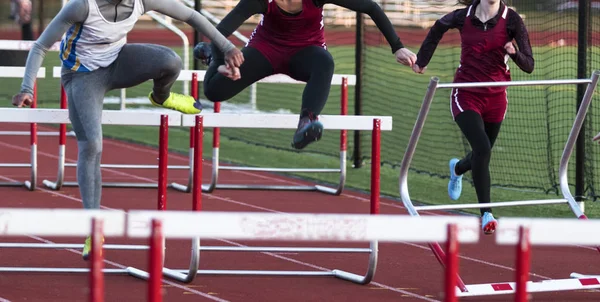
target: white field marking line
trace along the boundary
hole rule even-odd
[[[0,302],[12,302],[10,300],[0,297]]]
[[[269,252],[262,252],[260,253],[277,258],[282,260],[291,262],[318,270],[323,271],[330,271],[332,270],[320,266],[308,263],[298,260],[273,253]],[[433,299],[410,292],[404,290],[398,289],[382,284],[375,282],[370,282],[372,284],[385,289],[406,295],[423,300],[428,301],[439,301]],[[240,247],[249,247],[242,244],[227,240],[220,240],[221,241],[233,245]]]
[[[185,286],[163,279],[162,278],[162,283],[170,285],[176,287],[185,291],[188,291],[201,296],[206,297],[215,301],[226,302],[230,302],[227,300],[221,299],[208,294],[208,293],[201,292]],[[57,192],[41,188],[39,188],[40,191],[53,195],[58,196],[81,203],[81,199],[73,197]],[[122,269],[127,268],[122,264],[105,259],[104,262],[112,265]],[[54,243],[54,242],[35,236],[27,236],[36,240],[47,243]],[[119,209],[116,209],[104,206],[100,207],[104,209],[123,212],[127,213]],[[66,249],[64,250],[81,255],[81,252],[71,249]],[[9,181],[13,181],[15,180],[0,175],[0,178]]]
[[[285,213],[286,212],[281,212],[266,208],[252,205],[237,201],[228,198],[224,198],[212,195],[204,194],[216,199],[231,203],[263,210],[269,212]],[[60,196],[73,200],[77,201],[82,202],[81,199],[65,195],[48,190],[44,189],[40,189],[41,191]],[[388,289],[394,288],[393,287],[378,283],[376,286]],[[146,180],[150,182],[155,182],[155,181],[144,177],[140,177],[141,180]],[[435,301],[423,296],[419,296],[418,294],[412,294],[418,296],[426,300],[431,301]],[[7,178],[0,175],[0,178],[7,180],[12,180]],[[305,265],[310,267],[312,264],[301,262]],[[113,209],[102,205],[101,208],[108,209]],[[402,291],[403,294],[411,294],[406,292]],[[274,257],[278,256],[273,254]],[[112,210],[118,210],[117,208]],[[219,241],[224,241],[219,239]]]
[[[233,200],[233,199],[221,197],[213,195],[202,194],[207,197],[257,209],[278,213],[286,213],[284,212],[278,211]],[[505,269],[510,271],[514,271],[516,269],[483,260],[466,256],[458,256],[463,259],[468,260],[498,268]],[[238,171],[239,173],[272,180],[278,180],[286,183],[299,185],[299,182],[290,181],[244,171]],[[343,193],[342,196],[343,196],[363,201],[371,201],[367,198],[351,195]],[[407,245],[429,250],[429,247],[411,243],[401,243]],[[405,207],[391,203],[381,202],[379,203],[382,204],[397,208],[405,209]],[[131,146],[131,149],[144,152],[152,152],[151,150],[138,147]],[[530,275],[546,279],[553,279],[551,278],[530,272]],[[421,211],[423,212],[438,216],[444,216],[441,214],[435,213],[428,211]],[[115,145],[124,147],[129,145],[125,144],[110,142]],[[152,182],[156,181],[142,177],[135,177],[141,180],[146,180]],[[178,155],[173,155],[173,157],[187,160],[187,157],[183,157]],[[11,145],[6,145],[10,147],[16,147]],[[203,164],[210,165],[204,161]],[[129,173],[120,172],[125,175]],[[588,247],[584,247],[588,249],[593,249]],[[4,144],[1,141],[0,144]]]
[[[229,302],[228,300],[220,299],[222,298],[215,297],[206,293],[195,290],[164,279],[163,278],[163,283],[167,284],[185,291],[189,291],[201,296],[208,298],[215,301],[224,302]],[[40,237],[34,236],[27,236],[29,237],[47,244],[55,244],[55,242]],[[105,259],[104,262],[114,266],[121,269],[126,269],[127,267],[121,264]],[[70,249],[64,249],[70,252],[80,255],[83,253],[76,250]]]

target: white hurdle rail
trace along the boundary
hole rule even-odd
[[[76,163],[65,163],[66,155],[66,123],[61,123],[59,131],[58,168],[56,181],[47,180],[43,180],[43,184],[48,188],[54,190],[59,190],[63,187],[73,187],[78,186],[77,182],[64,182],[65,167],[77,167]],[[101,186],[106,187],[151,188],[157,188],[157,184],[144,182],[103,182]],[[158,165],[154,165],[148,164],[144,165],[140,164],[101,164],[101,168],[122,169],[158,169]],[[192,78],[192,89],[191,94],[194,98],[198,99],[197,80],[197,72],[182,72],[176,81],[186,81]],[[61,85],[61,109],[67,109],[67,97]],[[171,165],[166,168],[176,170],[185,170],[190,169],[191,165]],[[53,78],[61,78],[61,67],[53,67]],[[176,111],[166,111],[171,115]]]
[[[40,133],[37,132],[37,123],[31,123],[30,127],[30,131],[0,131],[0,136],[4,135],[7,136],[14,136],[16,135],[21,136],[26,135],[30,136],[30,163],[0,163],[0,167],[7,168],[26,168],[30,169],[30,179],[23,182],[0,182],[0,187],[15,186],[24,186],[31,191],[36,190],[37,178],[37,138]],[[25,67],[0,67],[0,78],[23,78],[25,73]],[[33,103],[31,104],[31,108],[37,108],[37,81],[34,85],[33,99]],[[37,78],[45,78],[45,68],[41,67],[38,72]]]
[[[431,79],[415,124],[400,168],[399,185],[400,196],[410,215],[419,216],[418,210],[449,210],[471,208],[538,205],[543,204],[560,204],[567,203],[578,219],[588,219],[584,213],[570,191],[567,175],[569,158],[574,148],[577,138],[582,126],[600,76],[600,71],[594,71],[589,79],[544,80],[526,81],[491,82],[469,83],[448,83],[438,84],[439,79],[435,76]],[[570,84],[587,84],[587,88],[566,143],[560,160],[559,175],[560,188],[564,198],[560,199],[513,201],[505,202],[443,205],[436,205],[414,206],[409,194],[408,183],[408,173],[412,159],[436,90],[440,88],[457,88],[503,86],[567,85]],[[438,243],[431,243],[430,247],[440,263],[444,265],[445,254]],[[458,277],[459,290],[464,293],[468,292],[468,286]]]
[[[338,196],[343,190],[345,183],[346,176],[347,150],[347,129],[340,129],[340,163],[339,168],[280,168],[268,167],[226,166],[221,165],[219,160],[220,140],[220,129],[216,126],[213,130],[212,171],[210,184],[202,185],[203,192],[212,192],[216,189],[259,190],[280,190],[303,191],[317,191]],[[218,176],[220,170],[250,171],[259,172],[303,173],[339,173],[339,182],[335,188],[319,185],[259,185],[237,184],[218,184]],[[339,85],[341,93],[340,99],[341,107],[340,115],[347,115],[348,99],[348,85],[354,86],[357,78],[353,75],[339,74],[334,74],[332,80],[332,85]],[[305,82],[295,80],[286,75],[276,74],[260,80],[259,83],[305,84]],[[187,185],[172,183],[170,187],[183,192],[191,192],[191,176],[193,172],[190,169],[190,176]],[[193,164],[191,155],[193,152],[192,141],[193,143],[193,131],[190,127],[190,167]],[[220,114],[220,102],[215,102],[213,111]],[[204,78],[205,71],[193,71],[197,72],[200,79]],[[193,86],[198,85],[193,81]]]
[[[286,247],[242,247],[220,246],[200,246],[200,238],[192,239],[190,264],[188,269],[164,269],[164,275],[169,278],[186,283],[192,282],[197,274],[224,275],[264,275],[309,276],[329,276],[333,275],[360,284],[368,284],[372,279],[376,269],[378,250],[378,242],[371,242],[369,248],[346,248]],[[291,271],[239,270],[198,270],[201,251],[256,252],[297,252],[330,253],[334,252],[345,253],[369,253],[368,271],[362,276],[346,273]],[[296,129],[299,116],[291,114],[268,114],[264,115],[252,114],[245,115],[243,114],[210,113],[202,115],[182,115],[182,126],[194,128],[193,183],[192,187],[193,211],[201,211],[202,185],[202,152],[204,127],[237,128],[249,128]],[[333,116],[323,115],[321,119],[325,128],[335,130],[372,130],[371,195],[370,214],[375,215],[379,213],[380,172],[380,131],[390,131],[392,127],[392,118],[388,116],[375,117],[359,116]],[[147,278],[147,272],[134,270],[130,273],[140,278]],[[166,193],[166,183],[162,182],[159,189]],[[162,175],[162,179],[167,179],[166,175]],[[162,171],[166,174],[167,170],[163,168]],[[166,159],[162,164],[166,166]]]
[[[529,280],[531,257],[531,246],[535,245],[542,246],[569,246],[573,245],[596,246],[600,245],[600,220],[596,219],[577,219],[579,220],[561,218],[557,219],[539,218],[500,218],[497,229],[496,242],[501,245],[514,245],[516,249],[515,282],[500,282],[484,284],[467,285],[468,292],[461,292],[456,288],[456,296],[461,297],[484,296],[514,294],[516,302],[527,302],[529,293],[600,289],[600,275],[590,276],[573,273],[570,279],[555,279],[536,282]]]

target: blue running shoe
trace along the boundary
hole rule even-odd
[[[492,213],[486,211],[482,217],[482,228],[483,232],[487,235],[492,234],[494,233],[497,225],[497,221],[494,217]]]
[[[297,130],[293,137],[292,147],[296,149],[302,149],[311,143],[320,140],[323,130],[323,125],[316,118],[312,119],[308,117],[305,117],[300,119]]]
[[[450,179],[448,185],[448,194],[451,200],[458,200],[461,194],[462,190],[462,175],[456,175],[455,173],[455,169],[456,165],[459,161],[460,160],[456,158],[452,158],[449,163],[450,175]]]

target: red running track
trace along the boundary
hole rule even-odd
[[[164,301],[430,301],[443,300],[443,272],[427,245],[406,243],[387,244],[380,244],[379,261],[374,280],[370,285],[358,285],[330,277],[301,277],[199,276],[190,285],[163,280]],[[348,190],[341,196],[336,197],[313,192],[218,191],[213,194],[203,194],[203,209],[209,211],[245,211],[343,213],[369,213],[369,195]],[[367,256],[363,254],[316,254],[217,252],[205,252],[201,257],[200,269],[241,269],[318,270],[338,268],[361,274],[366,270]],[[86,301],[88,275],[48,274],[0,273],[0,301]],[[78,188],[65,188],[57,193],[41,187],[41,180],[56,178],[57,137],[39,137],[39,190],[30,192],[23,188],[0,188],[3,207],[17,207],[80,208]],[[493,236],[485,236],[478,244],[460,246],[460,269],[463,280],[468,284],[513,281],[515,248],[495,245]],[[561,248],[535,247],[532,254],[531,280],[537,281],[552,278],[567,278],[571,272],[594,274],[600,256],[595,249],[580,247]],[[0,254],[0,266],[88,267],[77,250],[39,250],[5,249]],[[157,189],[104,188],[102,203],[104,207],[122,209],[152,209],[156,207]],[[155,163],[157,156],[156,149],[106,139],[104,144],[103,163]],[[107,275],[105,279],[106,301],[146,301],[146,282],[124,275]],[[223,171],[219,178],[225,182],[272,183],[300,184],[305,182],[273,174]],[[4,162],[26,162],[29,157],[28,137],[4,137],[0,142],[0,153]],[[105,252],[107,268],[134,266],[145,269],[147,261],[146,251],[120,251],[110,250]],[[157,173],[153,170],[121,170],[103,169],[104,181],[129,181],[156,182]],[[188,267],[190,242],[173,240],[167,242],[166,266],[172,268],[184,268]],[[534,294],[535,301],[599,301],[599,292],[572,291],[557,293]],[[167,208],[173,210],[191,210],[191,195],[168,189]],[[28,177],[28,170],[0,168],[0,180],[22,180]],[[381,214],[407,214],[398,201],[382,198]],[[11,238],[10,241],[31,242],[59,242],[82,243],[82,240],[59,240],[52,238]],[[76,158],[76,142],[74,138],[67,138],[67,162],[74,162]],[[203,245],[261,245],[260,242],[202,241]],[[169,171],[169,181],[186,182],[186,171]],[[170,154],[168,164],[188,164],[185,156]],[[27,130],[27,125],[0,125],[1,130]],[[512,301],[512,295],[485,298],[486,301]],[[75,180],[75,168],[67,168],[67,180]],[[125,243],[124,239],[117,240],[108,238],[106,244]],[[147,244],[143,241],[127,240],[128,244]],[[344,246],[367,247],[367,244],[349,244]],[[464,301],[481,301],[483,298],[469,298]],[[208,172],[210,161],[206,161],[205,167]],[[291,246],[289,242],[279,246]],[[209,174],[204,173],[207,182]]]

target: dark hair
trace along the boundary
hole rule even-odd
[[[463,5],[468,6],[472,5],[475,0],[457,0],[457,3]],[[507,2],[504,0],[500,0],[500,2],[504,3],[506,5]]]

